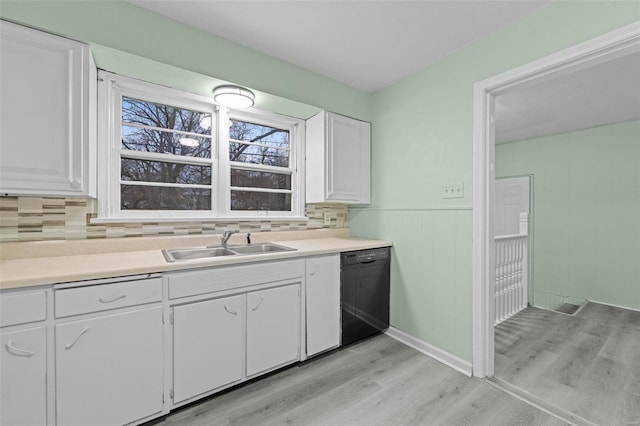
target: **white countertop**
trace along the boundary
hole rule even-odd
[[[170,263],[166,261],[160,249],[87,254],[15,259],[0,260],[0,289],[8,289],[112,277],[227,265],[302,257],[381,247],[392,246],[391,242],[358,238],[334,238],[330,237],[281,241],[273,241],[277,244],[293,248],[297,251],[250,255],[235,255]]]

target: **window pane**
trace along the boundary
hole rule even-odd
[[[211,135],[211,113],[199,112],[180,108],[168,105],[164,105],[132,98],[122,97],[122,121],[149,126],[183,131],[206,135]]]
[[[291,211],[291,194],[281,193],[270,193],[243,191],[231,191],[231,210],[252,210]]]
[[[211,185],[211,166],[206,166],[192,165],[155,161],[123,158],[121,162],[121,180],[128,181],[160,182],[169,183],[196,184]]]
[[[140,128],[122,125],[122,148],[128,150],[157,153],[164,153],[185,156],[204,158],[211,158],[211,138],[192,136],[188,136],[144,128]]]
[[[274,147],[289,148],[289,131],[272,127],[232,119],[229,131],[229,135],[230,139],[257,143]]]
[[[180,188],[168,187],[136,186],[123,184],[121,187],[121,210],[211,210],[211,190],[207,189]]]
[[[231,186],[242,187],[252,187],[278,189],[291,189],[291,175],[287,174],[267,172],[256,171],[235,169],[231,169]]]
[[[289,167],[289,151],[266,147],[242,144],[243,143],[229,143],[229,156],[230,161],[259,164],[282,167]]]

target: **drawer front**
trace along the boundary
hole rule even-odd
[[[57,290],[55,292],[55,314],[56,318],[101,311],[150,303],[159,302],[162,297],[162,278],[157,278],[143,280],[129,281]]]
[[[172,299],[234,289],[253,285],[273,282],[296,278],[303,277],[305,272],[305,265],[304,260],[281,261],[206,269],[183,272],[168,275],[169,293],[169,298]]]
[[[46,291],[38,291],[36,292],[20,292],[8,294],[0,294],[0,326],[2,327],[46,320]]]

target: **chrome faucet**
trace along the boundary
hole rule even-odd
[[[228,241],[232,235],[239,232],[238,230],[228,230],[224,231],[221,244],[223,248],[227,248],[227,245]]]

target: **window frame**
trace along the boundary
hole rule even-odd
[[[221,211],[232,217],[241,218],[255,218],[259,219],[286,218],[304,216],[304,153],[299,153],[304,147],[305,122],[301,120],[255,110],[249,111],[230,110],[225,108],[220,108],[219,114],[220,126],[220,156],[224,153],[226,154],[225,161],[220,161],[220,174],[221,184],[226,190],[225,195],[220,191],[219,205],[222,207]],[[228,130],[224,133],[221,129],[229,129],[231,119],[288,130],[289,134],[289,167],[285,168],[244,163],[231,162],[228,157],[230,139]],[[273,172],[289,171],[291,175],[291,212],[284,211],[250,210],[231,210],[231,190],[236,187],[231,187],[231,170],[235,164],[237,169]],[[267,189],[259,192],[277,193],[283,191]]]
[[[307,220],[304,207],[305,193],[304,171],[305,151],[305,120],[254,109],[247,111],[232,110],[216,105],[212,98],[115,74],[100,69],[98,76],[98,138],[99,144],[98,157],[98,217],[91,222],[188,221],[273,220]],[[211,166],[211,210],[122,210],[121,205],[121,169],[123,149],[121,145],[122,119],[122,96],[212,114],[211,137],[211,155],[209,159],[198,157],[183,157],[182,163]],[[229,159],[229,118],[285,129],[289,131],[291,186],[291,211],[231,210],[231,163]],[[128,157],[156,160],[164,154],[136,152]],[[243,168],[255,170],[263,167],[253,167],[248,163]],[[158,185],[163,187],[178,186],[186,187],[190,185]]]

